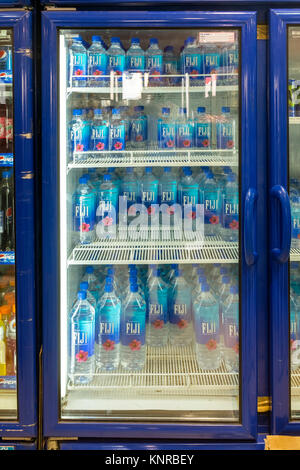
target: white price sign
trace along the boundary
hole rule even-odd
[[[231,43],[235,42],[235,32],[233,31],[206,31],[204,32],[199,32],[199,43]]]
[[[123,86],[122,90],[123,96],[123,100],[137,100],[141,99],[143,86],[142,74],[140,73],[131,73],[125,72],[122,79],[123,81]]]

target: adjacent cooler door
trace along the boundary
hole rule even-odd
[[[256,417],[255,244],[256,159],[255,154],[255,15],[132,11],[124,13],[109,12],[45,13],[43,19],[43,128],[44,338],[45,350],[44,375],[45,434],[137,436],[142,428],[145,436],[183,436],[202,437],[254,438]]]

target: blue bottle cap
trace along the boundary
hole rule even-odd
[[[164,52],[173,52],[174,51],[174,47],[170,45],[168,47],[167,45],[164,49]]]
[[[166,173],[167,173],[171,172],[171,168],[169,167],[164,167],[163,171]]]
[[[104,174],[103,179],[103,181],[110,181],[111,179],[111,175],[109,174]]]
[[[181,277],[182,275],[182,270],[180,269],[176,269],[175,274],[176,277]]]
[[[114,173],[115,169],[115,167],[109,167],[108,170],[109,173]]]
[[[232,173],[232,171],[231,167],[225,166],[223,168],[224,173],[227,174]]]
[[[206,276],[202,275],[198,277],[198,282],[201,284],[205,283],[203,284],[205,284],[207,280]]]
[[[140,39],[136,37],[135,37],[131,39],[131,43],[134,44],[139,44],[140,43]]]
[[[144,106],[140,105],[139,106],[135,106],[134,109],[135,112],[142,111],[144,110]]]
[[[72,39],[73,42],[81,42],[82,44],[83,40],[81,36],[77,36]]]
[[[136,283],[132,283],[131,285],[130,283],[130,291],[133,292],[138,292],[138,285]]]
[[[200,113],[205,113],[206,112],[206,108],[204,107],[199,107],[198,106],[197,111],[200,115]]]
[[[80,283],[80,291],[87,291],[88,289],[88,282],[84,281]]]
[[[96,169],[94,168],[88,168],[88,173],[90,173],[94,174],[95,173],[96,175]]]
[[[163,107],[162,110],[162,114],[167,115],[171,114],[170,113],[170,108],[166,107]]]
[[[85,176],[81,176],[79,179],[79,184],[87,184],[88,180],[89,179]],[[2,175],[2,177],[6,177],[4,175],[4,173],[8,173],[7,172],[3,172]]]
[[[133,173],[133,168],[131,167],[126,167],[126,173]]]
[[[222,279],[222,283],[225,284],[229,284],[230,282],[230,277],[228,276],[223,276]]]
[[[115,268],[113,267],[111,267],[107,269],[107,274],[110,275],[114,275],[115,273]]]
[[[208,173],[207,171],[206,178],[209,179],[213,179],[214,177],[213,173],[210,171]]]
[[[92,42],[98,42],[102,43],[102,39],[101,36],[95,35],[93,36],[92,37]]]
[[[158,44],[158,39],[156,38],[151,38],[150,41],[150,45],[157,44]]]
[[[82,110],[80,109],[74,109],[73,112],[73,116],[82,115]]]
[[[200,275],[204,275],[205,271],[204,268],[200,267],[197,269],[197,274]]]
[[[178,268],[178,264],[171,264],[171,268],[173,269],[177,269]]]
[[[185,176],[189,176],[192,175],[192,171],[190,167],[183,167],[183,171]]]
[[[90,274],[94,272],[94,270],[93,266],[87,266],[86,271],[86,273]]]
[[[112,114],[116,115],[120,114],[121,111],[120,108],[113,108],[112,110]]]
[[[112,37],[111,39],[111,43],[120,43],[120,38],[118,37]]]
[[[206,292],[210,291],[210,287],[207,283],[203,283],[201,286],[201,288],[202,292]]]
[[[145,173],[150,173],[148,174],[152,173],[152,167],[146,167],[145,169]]]
[[[104,290],[107,293],[109,293],[113,291],[113,284],[110,282],[106,282]]]
[[[230,113],[230,107],[222,107],[222,113]]]
[[[134,264],[129,264],[128,266],[130,267],[128,268],[135,267],[137,266]]]
[[[238,286],[236,285],[234,285],[230,287],[230,293],[233,294],[237,294],[238,292]]]
[[[2,178],[9,178],[11,176],[11,172],[9,171],[3,171],[2,174]]]
[[[233,173],[229,173],[227,176],[227,181],[230,182],[235,182],[236,180],[236,175],[232,172]]]
[[[186,107],[180,107],[179,110],[179,114],[186,114],[187,110]]]
[[[103,113],[102,109],[96,108],[98,109],[94,109],[94,115],[101,115]]]
[[[77,295],[78,300],[85,300],[87,295],[86,292],[87,291],[79,291]]]

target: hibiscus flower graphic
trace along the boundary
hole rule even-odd
[[[227,143],[227,148],[233,148],[234,146],[234,142],[231,140],[230,139]]]
[[[239,352],[239,343],[237,342],[233,347],[232,349],[238,354]]]
[[[132,340],[130,344],[129,345],[130,349],[133,351],[135,351],[140,350],[141,346],[141,341],[136,340]]]
[[[167,214],[172,215],[174,215],[175,211],[173,207],[168,206],[166,210]]]
[[[229,225],[230,228],[234,230],[237,230],[239,227],[239,222],[235,220],[233,220]]]
[[[80,76],[83,75],[83,71],[78,69],[79,70],[76,70],[74,75],[76,76]]]
[[[187,327],[188,326],[188,322],[186,320],[182,319],[181,319],[177,322],[177,326],[181,329],[183,329]]]
[[[219,217],[217,216],[212,216],[209,220],[210,223],[214,225],[219,223]]]
[[[90,226],[90,224],[82,223],[80,227],[80,231],[83,232],[89,232]]]
[[[215,350],[217,347],[217,342],[215,340],[211,339],[206,343],[206,346],[209,351],[210,350]]]
[[[113,218],[112,218],[108,216],[106,216],[102,221],[104,226],[111,226],[113,223]]]
[[[76,147],[76,151],[83,151],[83,145],[81,144],[77,144]]]
[[[103,72],[97,69],[97,70],[94,71],[93,75],[98,76],[102,75],[103,73]]]
[[[191,219],[195,219],[196,217],[196,213],[195,211],[191,211],[187,214],[187,218]]]
[[[194,69],[189,73],[192,75],[198,75],[198,71],[195,69]]]
[[[155,320],[152,324],[155,329],[162,329],[164,325],[164,321],[162,320],[156,319],[158,320]]]
[[[204,139],[202,142],[203,147],[208,147],[210,145],[210,141],[208,139]]]
[[[96,149],[99,151],[103,150],[105,146],[104,143],[100,142],[98,144],[97,142]]]
[[[122,142],[118,142],[120,141],[116,142],[114,145],[114,147],[116,150],[120,150],[124,147],[123,146]]]
[[[10,206],[6,211],[6,216],[8,217],[12,216],[12,209]]]
[[[151,206],[147,208],[147,211],[148,215],[154,215],[155,211],[155,208],[152,206]]]
[[[139,134],[139,136],[138,134],[135,139],[138,143],[139,142],[143,141],[143,136]]]
[[[170,147],[174,147],[174,141],[173,140],[169,140],[168,142],[167,140],[167,147],[172,148]]]
[[[186,138],[183,142],[183,146],[186,147],[190,147],[191,145],[191,141],[187,139]]]
[[[136,209],[133,205],[129,207],[128,211],[128,215],[131,216],[135,216],[136,214]]]
[[[88,351],[85,351],[81,350],[76,354],[75,358],[76,357],[77,362],[86,362],[88,358]]]
[[[297,236],[298,239],[300,239],[300,232]]]
[[[106,340],[102,345],[105,350],[108,351],[114,350],[115,346],[115,342],[112,340]]]
[[[156,70],[155,70],[151,72],[151,75],[155,76],[154,77],[154,79],[156,79],[160,76],[160,72]]]
[[[115,70],[115,74],[118,76],[121,76],[122,75],[122,71],[118,70],[116,72]]]

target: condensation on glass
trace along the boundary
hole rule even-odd
[[[17,419],[17,365],[16,342],[16,314],[15,291],[15,225],[14,202],[14,169],[13,146],[13,67],[12,58],[13,42],[12,29],[0,29],[0,36],[0,419]]]
[[[98,29],[93,30],[60,30],[58,41],[59,92],[60,206],[60,373],[61,417],[65,419],[197,421],[239,422],[241,388],[239,378],[240,363],[239,228],[240,175],[239,170],[240,121],[239,97],[240,67],[240,30],[158,29]]]

